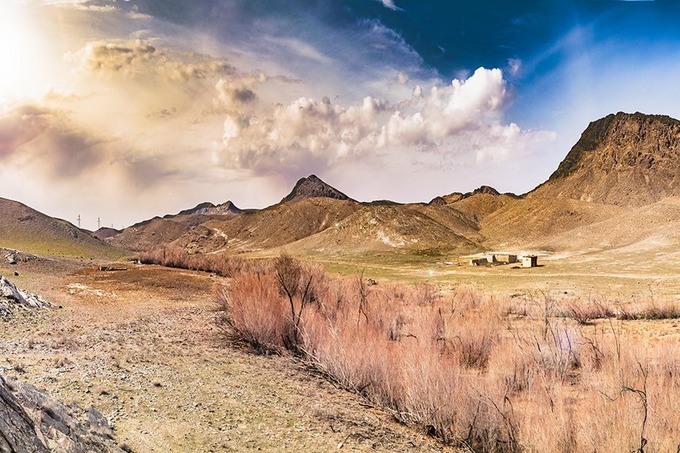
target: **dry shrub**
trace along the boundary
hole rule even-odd
[[[642,301],[636,300],[626,304],[617,303],[613,304],[603,299],[590,298],[586,300],[580,299],[574,299],[561,302],[555,315],[573,319],[582,325],[592,325],[595,320],[604,319],[635,320],[647,320],[680,319],[680,302],[672,299],[658,299],[652,296]]]
[[[680,301],[669,299],[656,299],[651,297],[645,301],[633,303],[626,306],[622,306],[617,316],[618,319],[625,320],[651,320],[674,319],[680,318]]]
[[[606,300],[600,300],[593,298],[588,298],[587,300],[579,299],[574,299],[562,302],[561,307],[556,315],[573,319],[582,325],[592,325],[594,320],[601,319],[612,318],[616,317],[617,313],[610,305]]]
[[[247,272],[256,272],[260,270],[262,266],[260,262],[253,260],[249,260],[223,253],[213,254],[190,254],[185,249],[178,247],[160,247],[141,253],[139,259],[142,264],[156,264],[169,267],[202,271],[215,273],[221,276],[232,277]]]
[[[287,314],[286,300],[280,295],[273,274],[244,274],[234,281],[229,289],[223,285],[217,288],[217,297],[222,313],[220,323],[231,340],[243,342],[251,346],[256,350],[263,353],[279,353],[284,349],[283,338],[291,330],[291,321]]]
[[[230,288],[221,288],[217,297],[224,309],[223,325],[231,336],[266,352],[292,351],[339,385],[392,412],[398,420],[419,426],[444,442],[471,451],[508,452],[531,451],[627,451],[650,452],[675,451],[680,440],[680,397],[680,361],[674,360],[674,352],[680,342],[675,338],[660,342],[645,342],[627,333],[621,321],[613,321],[604,304],[587,301],[570,301],[577,309],[565,317],[563,306],[548,294],[525,298],[525,315],[519,318],[506,315],[515,300],[494,297],[467,286],[441,291],[431,286],[380,285],[368,287],[362,277],[355,279],[332,278],[285,255],[258,273],[244,273],[235,279]],[[592,322],[604,315],[609,321]]]

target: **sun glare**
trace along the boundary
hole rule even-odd
[[[44,38],[43,33],[31,14],[30,5],[13,0],[1,0],[0,8],[0,102],[24,98],[30,98],[38,96],[45,90],[49,80],[49,75],[46,66]]]

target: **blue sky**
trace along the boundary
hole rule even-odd
[[[0,196],[17,199],[46,212],[72,220],[79,214],[93,227],[97,217],[118,227],[207,201],[222,202],[229,199],[243,207],[262,207],[280,201],[297,179],[313,172],[358,200],[389,199],[405,202],[423,201],[454,191],[469,191],[485,183],[502,191],[525,192],[547,179],[590,121],[620,110],[680,116],[680,31],[680,3],[671,1],[524,1],[310,0],[295,2],[241,0],[7,0],[0,5],[0,57],[5,69],[0,77],[0,177],[7,182]]]

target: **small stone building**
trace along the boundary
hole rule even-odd
[[[517,263],[518,259],[517,255],[513,254],[502,253],[500,254],[496,254],[495,257],[497,262],[501,264],[508,264]]]
[[[526,256],[522,256],[520,259],[521,263],[521,267],[526,268],[531,268],[539,266],[537,261],[538,257],[535,255],[528,255]]]
[[[469,260],[469,265],[474,266],[484,266],[488,264],[489,264],[489,262],[487,258],[473,258]]]

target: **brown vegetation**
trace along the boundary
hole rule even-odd
[[[190,254],[185,249],[177,247],[158,247],[140,254],[139,259],[142,264],[156,264],[168,267],[175,268],[211,272],[221,276],[231,276],[248,271],[258,266],[256,262],[251,260],[247,260],[224,254]]]
[[[222,325],[233,339],[243,341],[263,352],[295,352],[340,386],[363,395],[371,403],[388,409],[402,422],[420,426],[444,442],[474,451],[674,451],[680,439],[680,402],[671,396],[680,391],[680,365],[670,354],[678,339],[655,344],[630,334],[624,316],[596,323],[593,319],[613,314],[600,305],[559,304],[548,295],[527,298],[521,307],[513,300],[484,294],[466,286],[443,292],[429,286],[382,285],[369,287],[361,280],[329,278],[317,269],[284,256],[274,264],[237,277],[229,288],[218,289],[218,299],[223,310]],[[656,313],[643,308],[640,313]]]

